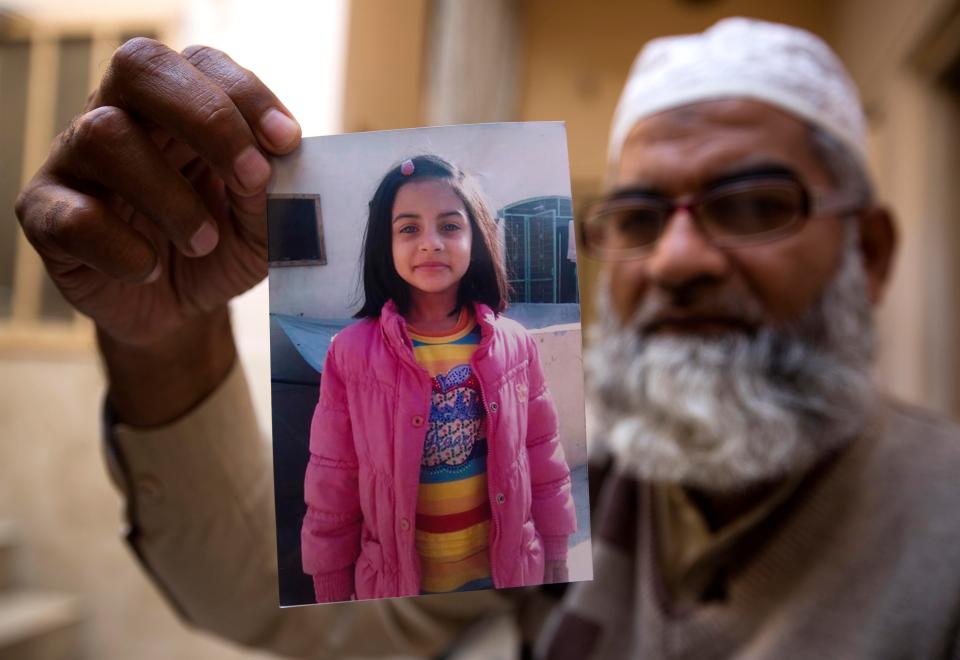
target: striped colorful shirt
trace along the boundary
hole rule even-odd
[[[423,594],[493,588],[488,550],[491,514],[487,488],[486,467],[487,448],[482,400],[479,383],[470,366],[470,358],[480,342],[480,327],[464,308],[453,331],[438,335],[409,330],[415,357],[432,377],[432,398],[429,421],[421,464],[415,543],[421,561]]]

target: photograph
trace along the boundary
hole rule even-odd
[[[0,0],[0,341],[0,659],[264,660],[268,658],[534,658],[545,660],[863,658],[960,660],[960,35],[960,1],[836,0],[831,2],[506,0],[157,0]]]
[[[288,606],[584,581],[592,577],[579,293],[565,126],[561,121],[447,126],[306,138],[295,152],[276,161],[267,200],[273,451],[280,606]]]

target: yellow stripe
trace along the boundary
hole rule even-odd
[[[435,579],[461,575],[467,572],[475,572],[479,567],[479,578],[489,573],[489,559],[487,550],[485,549],[457,561],[444,561],[431,562],[427,565],[430,569],[429,573],[431,577]]]
[[[458,359],[438,360],[418,360],[431,377],[435,377],[441,374],[445,376],[454,368],[462,364],[466,364],[470,358],[463,359],[457,358]]]
[[[419,487],[419,502],[434,503],[453,498],[467,497],[479,493],[487,496],[486,473],[465,479],[448,482],[432,483],[422,483]]]
[[[484,550],[457,562],[423,562],[422,587],[424,591],[435,592],[449,592],[469,582],[491,576],[488,553]]]
[[[465,529],[447,533],[432,533],[417,531],[415,538],[415,545],[420,556],[426,559],[444,559],[450,561],[458,561],[481,550],[489,544],[489,521],[485,521]]]
[[[429,373],[433,377],[439,374],[445,375],[456,366],[468,364],[476,345],[470,345],[466,346],[452,345],[433,347],[425,350],[420,348],[415,349],[415,358]]]

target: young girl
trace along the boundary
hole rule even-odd
[[[437,156],[422,156],[405,161],[387,173],[371,201],[363,254],[364,305],[356,316],[363,319],[340,332],[330,344],[321,378],[320,398],[311,424],[310,457],[304,482],[308,508],[302,527],[303,568],[313,579],[317,602],[325,602],[531,585],[566,579],[567,539],[576,527],[569,472],[558,437],[558,415],[547,391],[534,341],[520,325],[499,315],[507,305],[507,283],[494,220],[481,195],[462,171]]]

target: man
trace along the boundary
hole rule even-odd
[[[264,187],[270,170],[261,153],[283,154],[295,147],[300,132],[287,111],[254,77],[217,52],[193,47],[179,55],[154,42],[139,39],[120,48],[89,109],[63,134],[18,202],[18,216],[67,298],[95,319],[110,386],[107,409],[113,472],[128,498],[132,547],[186,620],[242,642],[297,656],[441,652],[484,636],[475,626],[509,621],[536,655],[554,657],[814,658],[957,657],[960,620],[960,452],[957,429],[879,397],[868,371],[873,345],[871,307],[880,299],[896,241],[890,217],[874,204],[864,169],[863,115],[852,84],[834,55],[813,35],[783,26],[732,18],[699,35],[654,41],[639,55],[616,113],[610,144],[611,191],[583,223],[585,250],[605,262],[598,328],[586,361],[598,432],[594,506],[595,580],[573,586],[559,600],[546,591],[493,592],[277,611],[268,468],[235,354],[225,303],[265,273]]]

